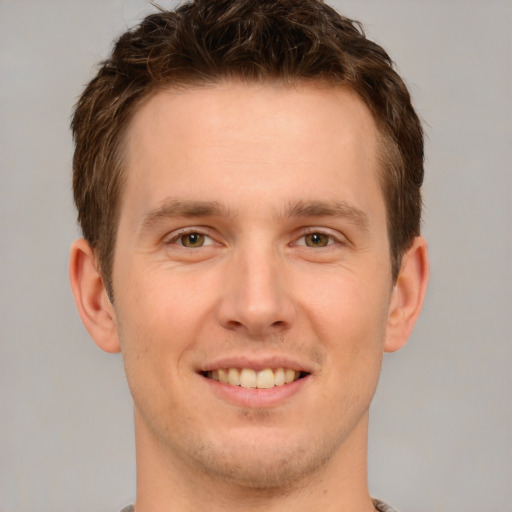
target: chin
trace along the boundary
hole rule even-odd
[[[248,443],[246,438],[243,442],[237,443],[235,439],[228,446],[202,445],[196,449],[193,458],[197,466],[211,477],[234,484],[240,487],[262,491],[288,487],[317,471],[324,466],[333,453],[333,446],[325,442],[319,443],[292,441],[274,437],[270,432],[265,440],[260,439]]]

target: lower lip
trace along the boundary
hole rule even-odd
[[[281,405],[288,400],[301,391],[311,376],[307,375],[291,383],[266,389],[250,388],[246,388],[239,386],[234,386],[201,376],[214,394],[221,399],[241,407],[258,408],[269,408]]]

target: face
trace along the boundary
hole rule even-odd
[[[128,380],[135,404],[137,436],[171,464],[249,485],[278,485],[316,471],[360,444],[365,428],[367,411],[378,380],[387,325],[392,287],[384,199],[378,181],[377,131],[370,113],[361,101],[349,90],[307,85],[296,87],[226,83],[214,87],[159,93],[142,106],[133,119],[127,138],[127,183],[123,194],[113,277],[116,323]]]

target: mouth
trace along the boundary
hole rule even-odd
[[[257,371],[251,368],[222,368],[209,371],[200,372],[204,377],[225,384],[236,387],[259,389],[269,389],[271,388],[285,386],[305,377],[310,374],[307,372],[299,371],[289,368],[267,368]]]

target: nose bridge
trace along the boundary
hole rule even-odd
[[[223,292],[219,309],[219,319],[225,328],[243,330],[248,333],[258,335],[283,330],[292,323],[294,309],[286,282],[285,262],[283,258],[271,244],[253,243],[240,248],[235,251],[227,269],[226,287]]]

